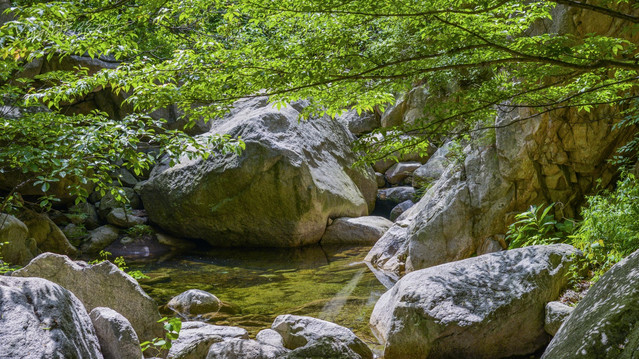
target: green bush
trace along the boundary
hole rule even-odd
[[[561,221],[556,221],[552,212],[554,203],[546,207],[542,206],[530,206],[529,210],[521,213],[515,216],[516,221],[509,226],[506,239],[509,243],[509,248],[517,248],[534,245],[543,245],[566,242],[569,235],[573,233],[575,229],[575,222],[568,219]]]
[[[604,191],[596,195],[588,197],[587,204],[582,210],[583,221],[575,235],[571,237],[573,245],[584,253],[584,260],[580,269],[590,270],[594,280],[598,279],[605,271],[625,257],[639,249],[639,186],[633,174],[624,173],[615,190],[611,191]]]

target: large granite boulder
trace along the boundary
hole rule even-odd
[[[348,146],[354,138],[343,126],[327,117],[301,121],[299,115],[302,104],[293,104],[279,110],[272,108],[264,97],[237,104],[226,118],[216,121],[210,134],[224,134],[242,138],[246,145],[241,155],[216,153],[207,159],[188,160],[184,158],[174,166],[160,165],[155,168],[149,180],[137,186],[151,221],[172,233],[184,237],[201,238],[216,246],[257,246],[290,247],[316,243],[320,240],[329,218],[362,216],[367,214],[374,204],[376,188],[374,173],[370,170],[351,167],[357,157]]]
[[[44,253],[35,258],[25,267],[12,274],[17,277],[40,277],[56,283],[72,292],[84,305],[88,312],[97,307],[104,307],[111,308],[125,317],[132,325],[141,341],[146,341],[158,337],[163,337],[164,331],[161,324],[156,322],[161,318],[156,304],[141,288],[137,282],[110,262],[106,261],[93,265],[80,261],[74,262],[66,256],[49,253]]]
[[[569,245],[550,245],[529,247],[485,255],[409,273],[379,299],[371,316],[370,323],[377,335],[384,343],[384,359],[407,358],[478,358],[495,359],[533,353],[546,345],[551,338],[544,330],[544,311],[546,303],[557,298],[569,280],[567,273],[577,251]]]
[[[21,220],[27,227],[29,232],[29,236],[33,238],[36,242],[39,250],[46,252],[51,252],[73,256],[77,254],[77,249],[70,243],[65,235],[62,231],[47,215],[28,210],[24,210],[20,215]]]
[[[614,266],[595,283],[560,328],[543,354],[542,359],[567,359],[578,358],[591,359],[636,358],[639,351],[639,250]]]
[[[28,229],[26,225],[15,217],[7,214],[0,214],[0,244],[0,257],[6,262],[18,265],[25,265],[34,257],[39,253],[36,241],[28,237]]]
[[[328,337],[333,339],[349,348],[352,352],[356,353],[363,359],[372,359],[373,355],[369,347],[349,329],[330,322],[310,317],[290,315],[280,315],[274,321],[271,328],[277,332],[282,336],[284,346],[289,349],[294,350],[305,346],[310,343],[319,341]]]
[[[0,355],[3,359],[50,358],[103,359],[99,343],[90,318],[82,304],[71,292],[52,282],[38,278],[20,278],[0,276]]]
[[[110,308],[102,307],[96,307],[89,314],[95,329],[103,355],[105,359],[139,359],[143,357],[138,337],[130,323],[125,317]]]

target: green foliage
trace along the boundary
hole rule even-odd
[[[568,241],[569,237],[575,230],[576,225],[574,221],[567,219],[563,221],[556,221],[553,213],[554,203],[546,207],[542,206],[531,206],[528,211],[523,212],[515,216],[516,221],[509,226],[506,238],[509,244],[509,248],[517,248],[534,245],[544,245]]]
[[[154,232],[151,226],[143,224],[138,224],[126,230],[125,233],[129,236],[133,238],[140,238],[148,235],[152,235]]]
[[[607,270],[616,263],[633,252],[639,249],[639,185],[634,175],[625,173],[617,184],[617,188],[612,191],[606,191],[588,198],[588,205],[582,209],[583,220],[578,231],[572,238],[572,244],[583,252],[585,260],[581,265],[581,269],[590,271],[595,281]]]
[[[303,98],[313,101],[302,115],[323,114],[334,116],[349,108],[361,111],[382,111],[395,103],[396,94],[406,93],[415,84],[424,84],[429,90],[424,117],[394,129],[381,129],[361,138],[355,148],[366,151],[365,161],[373,161],[384,155],[398,156],[411,151],[426,151],[428,141],[483,130],[476,125],[490,123],[498,111],[530,107],[532,116],[559,108],[574,108],[588,113],[597,105],[628,105],[628,113],[636,113],[637,105],[632,101],[637,85],[637,45],[630,37],[638,28],[632,4],[622,1],[606,1],[587,5],[589,11],[627,22],[626,31],[617,35],[589,34],[583,36],[534,32],[530,29],[548,21],[557,0],[434,0],[398,1],[257,0],[232,2],[217,0],[82,1],[48,2],[22,0],[9,10],[15,19],[0,27],[0,105],[21,112],[20,116],[0,115],[0,144],[8,150],[0,155],[0,169],[19,172],[28,177],[43,176],[35,186],[44,191],[63,179],[102,186],[119,163],[137,173],[147,169],[159,156],[140,149],[150,144],[176,160],[180,154],[207,156],[213,149],[238,150],[242,142],[226,137],[189,138],[178,131],[165,130],[161,122],[148,117],[154,111],[175,103],[192,125],[199,119],[213,119],[225,113],[237,99],[267,94],[276,106]],[[125,97],[133,112],[117,120],[103,113],[69,114],[66,107],[103,88]],[[58,65],[74,55],[106,60],[117,65],[97,71],[86,67],[66,68],[62,66],[34,78],[22,70],[35,60]],[[71,184],[69,189],[81,199],[86,194],[83,186]],[[53,198],[42,198],[43,205],[50,205]],[[585,7],[575,0],[566,6]]]
[[[164,352],[169,350],[172,346],[172,341],[177,340],[182,326],[182,323],[180,319],[176,317],[170,318],[164,317],[157,322],[165,324],[163,326],[166,333],[164,338],[155,338],[150,341],[146,341],[140,344],[142,351],[144,352],[150,349],[153,355],[160,355]]]
[[[10,265],[2,260],[1,250],[3,245],[8,244],[8,242],[0,242],[0,275],[4,275],[6,273],[11,272],[20,268],[21,267],[17,266]]]
[[[127,271],[128,267],[123,257],[121,256],[114,258],[113,262],[118,268],[132,277],[132,278],[137,280],[142,279],[146,279],[150,278],[139,270]],[[94,260],[89,262],[89,264],[94,265],[109,260],[108,258],[113,255],[109,251],[101,250],[98,258]]]

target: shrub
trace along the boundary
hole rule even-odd
[[[574,221],[567,219],[560,221],[555,220],[552,211],[554,207],[554,203],[546,207],[542,206],[530,206],[529,210],[521,213],[515,216],[516,221],[509,226],[506,238],[509,243],[509,248],[517,248],[534,245],[541,245],[565,242],[568,240],[568,236],[574,232],[576,225]]]

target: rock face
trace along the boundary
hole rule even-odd
[[[553,336],[555,335],[563,323],[574,310],[574,308],[566,305],[560,302],[555,301],[547,303],[545,310],[545,323],[544,328],[547,333]]]
[[[27,264],[38,252],[37,244],[34,239],[28,238],[28,229],[25,224],[12,215],[4,214],[0,214],[0,243],[4,243],[0,248],[0,254],[4,261],[12,264],[23,265]]]
[[[25,267],[13,273],[13,276],[22,277],[40,277],[56,283],[72,292],[84,305],[88,312],[97,307],[108,307],[123,315],[132,325],[141,341],[151,340],[156,337],[162,337],[164,333],[161,323],[157,323],[160,317],[156,304],[141,288],[137,282],[110,262],[104,262],[94,265],[89,265],[82,261],[75,262],[64,256],[51,253],[44,253],[35,258]]]
[[[0,335],[0,356],[5,359],[32,358],[52,358],[101,359],[100,346],[90,319],[82,304],[71,292],[52,282],[38,278],[17,278],[0,276]]]
[[[173,167],[159,166],[154,169],[149,180],[137,187],[152,222],[177,235],[203,239],[216,246],[256,246],[289,247],[317,243],[324,232],[328,218],[365,216],[372,209],[377,186],[372,170],[352,169],[355,155],[348,147],[353,138],[343,126],[328,117],[298,122],[300,104],[293,104],[279,110],[273,109],[263,97],[239,104],[229,116],[215,123],[211,133],[240,136],[247,146],[240,156],[233,154],[217,154],[206,159],[190,160],[184,159]]]
[[[606,273],[591,288],[556,334],[544,353],[541,359],[574,358],[635,358],[639,349],[639,287],[636,282],[639,277],[639,252],[636,252],[614,266]]]
[[[183,323],[178,339],[171,344],[173,344],[168,354],[168,359],[201,359],[206,357],[212,344],[232,339],[248,339],[248,334],[246,330],[241,328],[235,327],[218,326],[195,321]]]
[[[373,354],[366,344],[360,339],[350,330],[333,323],[311,317],[288,315],[279,315],[272,324],[272,329],[276,331],[282,336],[285,347],[293,350],[305,346],[310,343],[318,341],[327,338],[331,338],[343,344],[364,359],[369,358],[373,359]]]
[[[138,337],[130,323],[125,317],[110,308],[102,307],[96,307],[90,313],[90,317],[95,329],[103,355],[105,359],[139,359],[143,357]]]
[[[187,316],[191,315],[196,316],[201,314],[218,312],[222,305],[222,302],[214,295],[205,291],[196,289],[192,289],[186,291],[171,299],[168,304],[168,307],[179,314]]]
[[[373,249],[376,257],[385,258],[395,256],[395,262],[402,262],[407,272],[469,257],[477,253],[479,248],[487,248],[485,241],[494,241],[496,235],[504,234],[515,213],[525,211],[530,205],[559,202],[564,205],[555,207],[556,216],[574,217],[582,203],[585,194],[591,193],[599,180],[604,188],[613,181],[617,169],[605,161],[615,154],[615,149],[627,142],[633,135],[633,131],[614,127],[623,117],[616,108],[602,107],[585,114],[570,110],[558,110],[535,117],[529,109],[521,108],[499,113],[495,121],[494,133],[477,134],[473,145],[465,148],[463,157],[452,161],[418,204],[406,212],[409,224],[401,237],[406,251],[392,253],[400,244],[387,248],[377,247]],[[621,23],[602,20],[605,16],[586,11],[559,9],[549,29],[553,31],[570,32],[582,36],[589,33],[623,34]],[[420,104],[425,102],[410,100],[423,98],[415,88],[404,101],[388,111],[382,118],[382,125],[410,121],[406,119],[407,108],[415,108],[408,103]],[[416,170],[414,178],[429,177]],[[443,166],[437,165],[432,173],[441,171]],[[377,243],[388,244],[388,238],[383,238]],[[385,261],[373,265],[383,267]],[[399,229],[387,233],[397,233]]]
[[[557,298],[568,280],[567,272],[576,252],[573,247],[566,245],[551,245],[530,247],[485,255],[409,273],[379,299],[371,316],[370,323],[376,333],[385,345],[384,359],[407,358],[479,358],[494,359],[532,353],[544,346],[551,338],[544,332],[544,308],[546,303]]]
[[[333,223],[327,227],[326,231],[321,240],[321,244],[374,244],[394,223],[382,217],[374,216],[366,216],[355,218],[339,218],[333,221]]]

